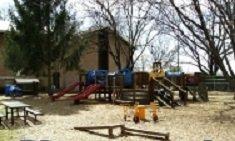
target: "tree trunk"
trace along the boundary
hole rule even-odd
[[[50,93],[52,83],[51,85],[51,75],[52,77],[51,70],[51,65],[48,65],[48,69],[47,67],[48,71],[48,77],[47,75],[48,79],[48,93]]]

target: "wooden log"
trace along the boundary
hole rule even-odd
[[[121,136],[125,136],[126,135],[125,126],[126,125],[122,125],[120,126],[121,128]]]
[[[115,100],[114,102],[118,104],[129,105],[133,105],[134,104],[133,101],[129,101],[121,100]]]
[[[88,131],[91,130],[97,130],[108,129],[108,135],[106,136],[105,134],[104,136],[111,138],[114,138],[115,137],[113,131],[114,128],[119,128],[121,129],[121,133],[120,135],[122,136],[131,135],[145,137],[157,139],[168,141],[169,139],[169,133],[164,133],[149,131],[141,130],[126,128],[125,125],[115,125],[111,126],[96,126],[80,127],[74,127],[75,130],[87,131],[88,132],[94,132],[92,131]]]
[[[137,134],[127,131],[126,130],[126,135],[133,136],[137,136],[141,137],[148,138],[156,140],[168,141],[170,140],[166,138],[168,137],[156,136],[144,134]]]
[[[114,128],[110,127],[108,128],[109,138],[114,138],[113,129]]]
[[[74,127],[75,130],[99,130],[103,129],[116,128],[123,126],[124,125],[115,125],[111,126],[94,126],[80,127]]]
[[[169,136],[169,133],[164,133],[149,131],[142,130],[127,128],[125,126],[125,131],[129,131],[134,132],[147,134],[151,135],[164,136],[164,137]]]
[[[148,93],[148,89],[122,89],[122,93],[123,91],[124,93],[127,92],[146,92],[146,95]]]

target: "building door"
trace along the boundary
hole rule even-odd
[[[58,72],[54,72],[53,75],[53,86],[54,84],[56,89],[60,89],[60,73]]]
[[[98,35],[98,69],[103,70],[108,70],[109,68],[109,52],[108,54],[109,46],[109,38],[108,31],[107,29],[104,29],[100,30],[100,31]]]

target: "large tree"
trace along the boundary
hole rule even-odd
[[[10,17],[12,25],[10,31],[8,35],[8,45],[6,48],[6,53],[7,53],[5,61],[8,67],[15,72],[20,71],[27,75],[40,75],[45,71],[48,77],[48,85],[51,86],[51,80],[52,70],[58,67],[71,68],[71,66],[76,67],[78,64],[80,54],[82,50],[79,47],[75,48],[74,46],[75,36],[77,24],[66,8],[67,4],[67,0],[39,0],[35,1],[29,0],[14,0],[15,7],[15,11],[10,11]]]
[[[223,16],[220,12],[216,12],[215,7],[210,0],[203,1],[199,0],[180,1],[172,0],[161,1],[157,2],[153,0],[148,1],[153,4],[157,11],[159,11],[163,18],[161,22],[166,28],[165,33],[172,36],[180,42],[181,46],[184,46],[184,49],[188,56],[189,56],[195,61],[194,65],[198,66],[198,67],[202,72],[213,75],[220,69],[225,76],[234,76],[234,72],[231,68],[231,65],[228,59],[233,53],[232,49],[228,43],[228,33],[226,33],[225,26],[220,22],[219,18]]]

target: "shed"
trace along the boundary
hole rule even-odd
[[[39,83],[40,83],[39,79],[33,78],[16,78],[15,80],[15,84],[21,88],[22,89],[22,93],[25,94],[37,95],[39,90]]]

